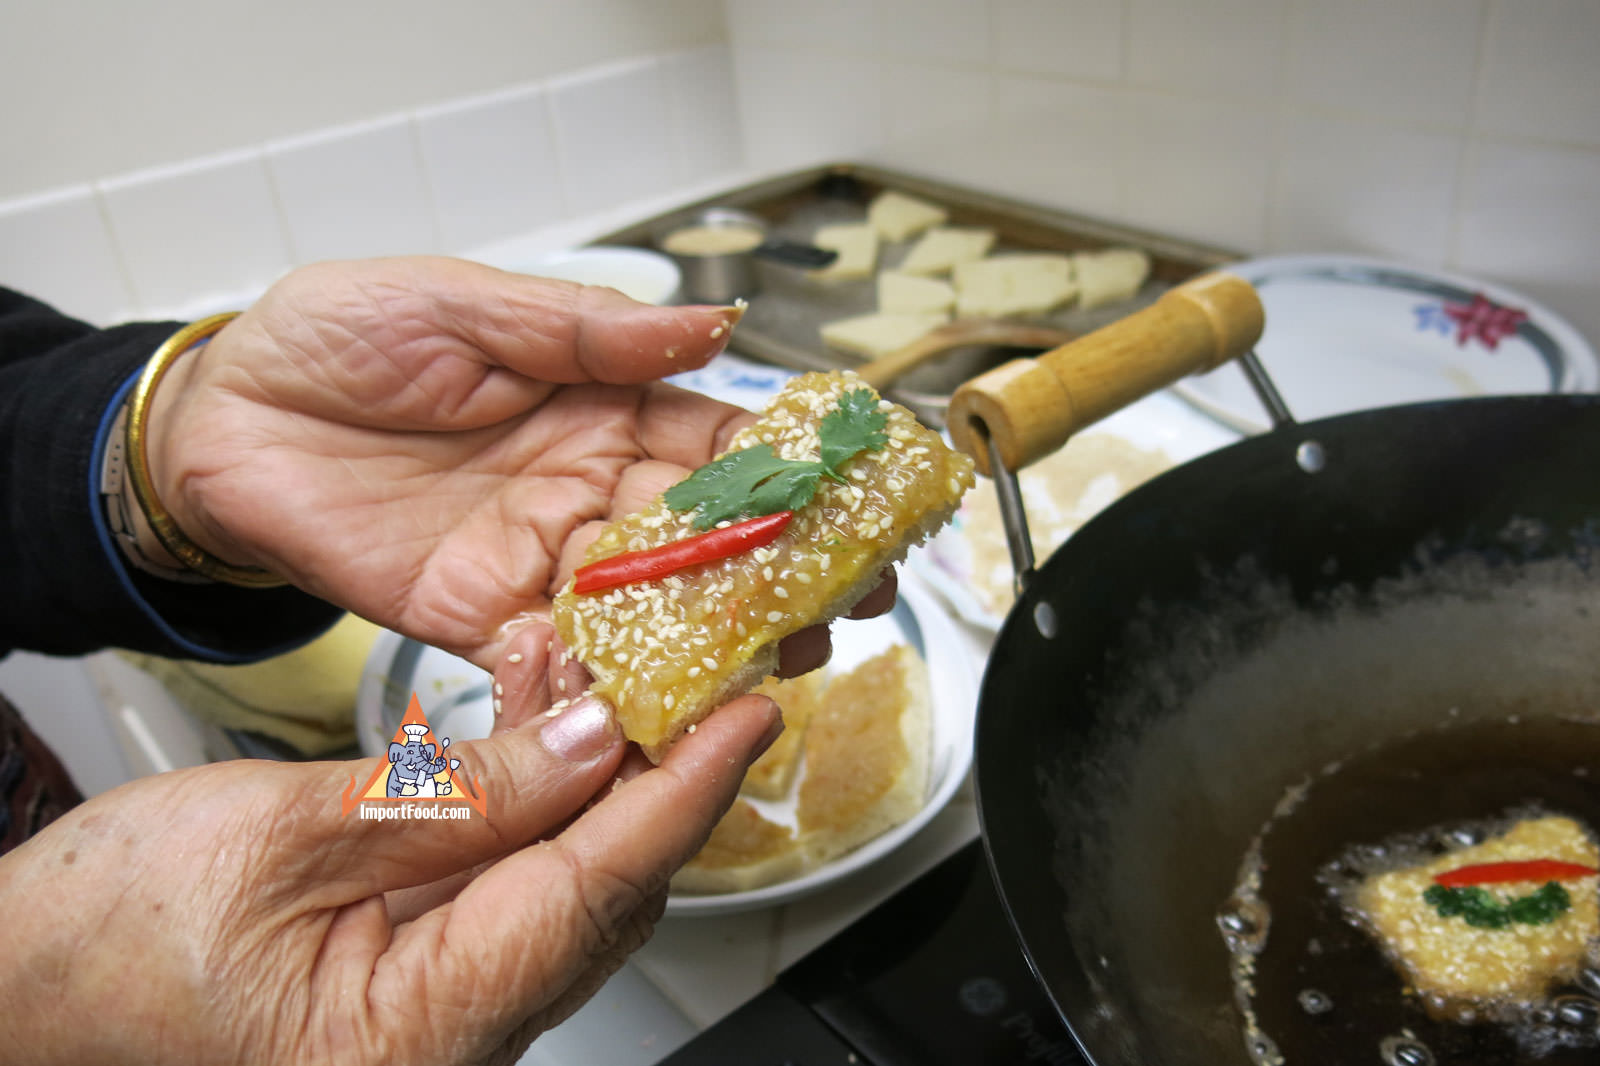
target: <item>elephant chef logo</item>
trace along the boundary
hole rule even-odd
[[[462,771],[462,760],[450,756],[450,739],[435,736],[413,691],[407,710],[388,748],[385,760],[381,759],[364,786],[358,789],[353,776],[344,792],[342,808],[345,817],[358,808],[362,819],[466,820],[474,812],[486,814],[480,779],[470,782]]]

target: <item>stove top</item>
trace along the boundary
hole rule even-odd
[[[973,841],[779,975],[776,984],[661,1061],[663,1066],[710,1066],[736,1062],[746,1066],[817,1066],[854,1063],[872,1066],[982,1066],[1017,1063],[1081,1066],[1086,1061],[1031,974],[1002,911],[979,842]]]

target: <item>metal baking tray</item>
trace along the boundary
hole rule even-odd
[[[887,169],[851,163],[833,163],[749,184],[691,203],[603,236],[595,243],[652,248],[658,238],[710,206],[737,207],[762,217],[774,236],[807,242],[820,225],[865,221],[867,204],[881,191],[893,189],[939,204],[948,210],[950,225],[991,227],[998,233],[994,252],[1033,251],[1072,252],[1122,246],[1141,247],[1152,259],[1151,275],[1139,293],[1124,303],[1085,310],[1070,306],[1030,320],[1082,335],[1153,302],[1162,292],[1192,276],[1240,259],[1240,253],[1020,202]],[[821,282],[802,271],[767,262],[757,262],[759,288],[734,338],[739,354],[796,370],[833,370],[858,364],[860,357],[825,347],[819,329],[826,322],[876,310],[875,280]],[[962,382],[1016,355],[1016,350],[976,347],[955,350],[904,375],[885,391],[935,427],[941,427],[949,395]],[[914,240],[882,246],[878,268],[893,268],[903,259]]]

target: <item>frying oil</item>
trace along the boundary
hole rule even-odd
[[[1218,928],[1230,953],[1235,1000],[1245,1021],[1245,1045],[1252,1062],[1311,1066],[1367,1062],[1389,1066],[1519,1066],[1525,1062],[1564,1066],[1600,1061],[1600,944],[1591,944],[1588,968],[1538,1002],[1507,1003],[1457,1019],[1433,1016],[1353,914],[1350,902],[1356,886],[1373,874],[1413,866],[1498,835],[1523,818],[1557,814],[1575,818],[1593,834],[1600,829],[1600,783],[1589,775],[1600,770],[1600,721],[1525,716],[1474,722],[1448,722],[1329,765],[1288,792],[1245,855],[1233,896],[1218,910]]]

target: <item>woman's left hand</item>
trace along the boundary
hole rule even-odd
[[[154,395],[149,452],[159,497],[189,537],[226,562],[267,567],[309,591],[386,626],[494,669],[508,638],[542,614],[600,523],[633,510],[710,458],[753,416],[737,408],[662,384],[658,378],[700,367],[723,348],[739,315],[735,309],[638,305],[615,291],[517,275],[454,259],[415,258],[320,264],[293,272],[204,346],[180,357]]]

